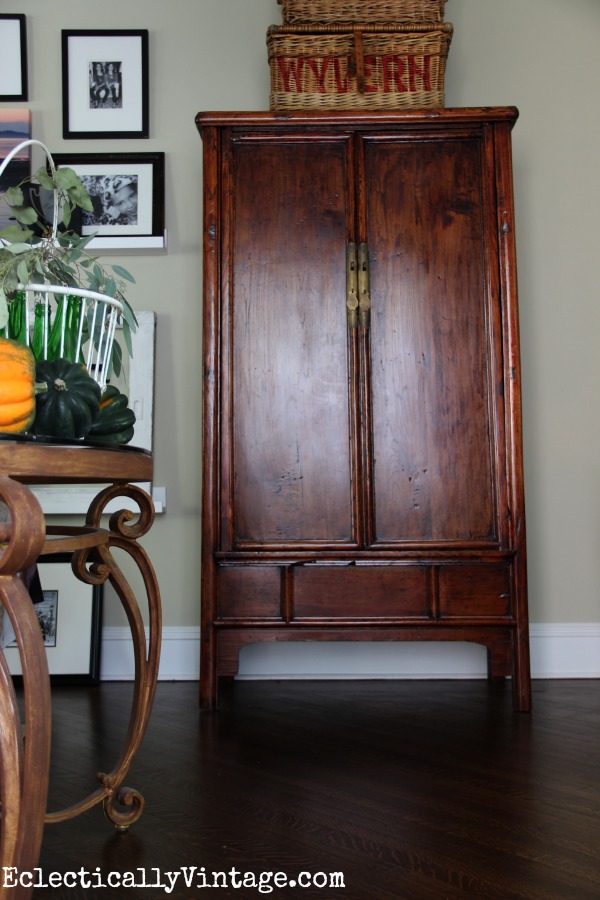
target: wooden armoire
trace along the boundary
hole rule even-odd
[[[203,476],[201,707],[216,707],[218,677],[235,675],[242,646],[267,641],[472,641],[487,647],[489,679],[512,677],[514,709],[530,709],[530,689],[521,426],[520,369],[510,133],[518,112],[508,107],[375,113],[309,112],[199,113],[196,120],[203,142],[204,211]]]

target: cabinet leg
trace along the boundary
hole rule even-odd
[[[515,711],[527,713],[531,711],[532,700],[531,695],[530,654],[528,628],[518,630],[514,638],[513,657],[513,704]]]
[[[512,650],[510,641],[496,641],[487,645],[487,657],[488,681],[495,682],[501,681],[512,674]]]
[[[206,712],[215,711],[218,707],[218,688],[217,665],[218,644],[213,627],[205,627],[202,632],[201,642],[200,675],[200,710]]]

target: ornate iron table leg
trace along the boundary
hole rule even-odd
[[[28,592],[17,574],[36,562],[44,544],[45,528],[43,513],[36,499],[27,488],[4,475],[0,475],[0,499],[8,513],[8,521],[0,522],[0,599],[14,629],[23,671],[24,712],[26,741],[23,737],[19,711],[12,680],[3,652],[0,647],[0,787],[1,807],[0,864],[3,877],[0,887],[0,900],[9,896],[15,900],[28,900],[34,887],[19,881],[20,873],[32,873],[38,862],[43,832],[49,774],[51,722],[49,674],[41,630]]]
[[[122,785],[147,728],[155,693],[160,659],[161,633],[161,609],[160,594],[154,570],[146,553],[137,540],[147,533],[154,520],[154,509],[150,496],[140,488],[132,485],[113,485],[100,493],[91,504],[86,520],[87,530],[96,529],[96,533],[105,536],[100,543],[74,550],[72,560],[73,571],[81,580],[91,584],[101,584],[109,581],[119,597],[127,617],[133,640],[135,668],[134,692],[128,730],[121,756],[111,772],[96,775],[101,787],[80,802],[64,809],[47,815],[46,823],[58,822],[73,818],[101,801],[106,816],[118,830],[125,830],[139,818],[143,809],[144,800],[140,793]],[[149,614],[149,638],[147,642],[144,624],[134,592],[113,555],[115,549],[123,551],[134,561],[143,579]],[[129,497],[139,506],[139,514],[124,510],[110,516],[108,532],[100,528],[101,517],[109,502],[119,497]]]

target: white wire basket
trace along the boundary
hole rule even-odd
[[[25,303],[22,298],[11,301],[22,303],[24,320],[22,330],[23,342],[29,346],[35,341],[36,358],[47,360],[50,350],[54,356],[66,356],[85,365],[89,373],[104,390],[109,375],[116,328],[123,311],[121,302],[103,293],[70,286],[41,283],[17,284],[17,290],[24,293]],[[38,146],[45,152],[52,175],[57,171],[50,152],[41,141],[31,139],[22,142],[13,148],[0,165],[0,177],[15,156],[28,146]],[[54,191],[52,228],[49,240],[56,242],[59,210],[58,195]],[[71,332],[68,322],[68,309],[77,309],[77,322]],[[4,330],[4,336],[10,337],[8,323]]]

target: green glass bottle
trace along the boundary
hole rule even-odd
[[[47,360],[53,360],[65,355],[64,354],[63,325],[66,315],[67,298],[59,297],[57,308],[48,339],[47,354]]]
[[[34,310],[34,320],[33,333],[31,343],[31,348],[36,360],[44,359],[44,337],[46,330],[46,312],[47,308],[44,303],[36,303]],[[48,312],[48,323],[49,321],[49,310]]]
[[[82,357],[81,350],[77,358],[77,345],[79,330],[82,301],[81,298],[74,296],[69,296],[67,304],[65,332],[65,346],[64,357],[74,362],[81,361]]]
[[[16,291],[13,299],[10,304],[8,323],[8,336],[13,340],[23,343],[27,343],[26,312],[26,296],[24,291]]]

